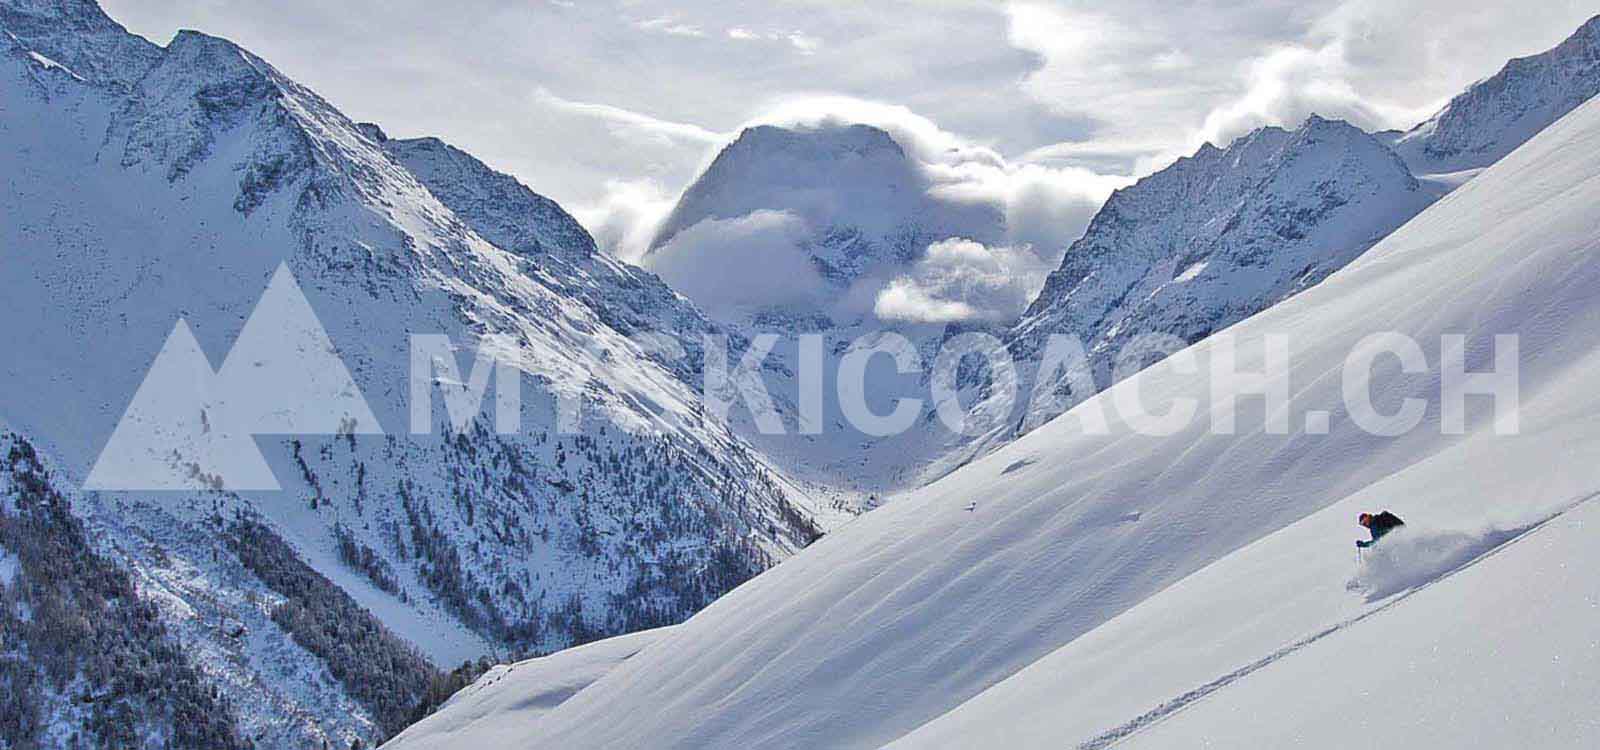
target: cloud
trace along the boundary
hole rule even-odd
[[[1085,137],[1034,146],[1030,155],[1101,170],[1149,173],[1209,141],[1221,145],[1261,125],[1296,126],[1312,113],[1344,119],[1367,129],[1405,128],[1425,118],[1463,87],[1494,72],[1509,58],[1544,50],[1572,32],[1592,11],[1567,3],[1510,4],[1495,0],[1344,0],[1309,10],[1302,4],[1260,2],[1220,8],[1212,4],[1175,5],[1157,0],[1128,0],[1090,10],[1070,2],[1017,2],[1006,6],[1008,43],[1037,55],[1037,63],[1019,84],[1023,93],[1062,116],[1081,116],[1093,123]]]
[[[700,27],[695,25],[681,22],[675,16],[664,16],[634,21],[632,25],[641,30],[676,36],[701,37],[705,35]]]
[[[1386,114],[1362,98],[1348,80],[1342,45],[1333,43],[1316,49],[1297,46],[1280,47],[1252,61],[1249,66],[1248,87],[1244,94],[1208,113],[1191,146],[1203,140],[1223,147],[1237,138],[1265,125],[1296,126],[1312,114],[1349,121],[1358,127],[1368,130],[1383,129],[1397,124]]]
[[[1033,253],[1051,271],[1058,265],[1068,245],[1082,235],[1089,222],[1113,191],[1132,183],[1129,176],[1101,174],[1078,167],[1055,168],[1036,164],[1012,164],[1001,160],[997,162],[978,161],[929,166],[937,181],[931,193],[951,200],[997,206],[1005,216],[1005,239],[1011,246]]]
[[[1282,2],[1173,4],[1164,0],[1124,0],[1087,13],[1078,2],[928,3],[909,0],[857,3],[808,0],[760,6],[650,0],[524,3],[501,0],[462,0],[454,24],[437,25],[438,5],[422,0],[246,3],[238,0],[102,1],[110,14],[136,32],[164,42],[179,28],[197,28],[235,40],[317,91],[357,120],[380,122],[393,137],[437,135],[566,205],[598,203],[613,181],[653,180],[674,189],[687,183],[723,134],[770,108],[771,100],[828,91],[899,103],[1018,162],[1083,167],[1101,174],[1130,174],[1162,166],[1158,155],[1190,151],[1210,114],[1244,99],[1253,88],[1254,62],[1286,46],[1314,52],[1342,39],[1342,79],[1374,112],[1428,110],[1513,57],[1545,50],[1569,34],[1593,12],[1592,4],[1490,0],[1342,0],[1316,5]],[[822,42],[816,54],[801,54],[788,34]],[[699,39],[661,31],[674,25],[703,32]],[[531,95],[538,86],[586,101]],[[659,29],[633,25],[665,18]]]
[[[808,55],[813,54],[822,47],[822,40],[817,37],[809,35],[799,31],[794,31],[787,34],[786,38],[792,46],[802,54]]]
[[[690,123],[674,122],[612,105],[577,101],[560,97],[543,88],[537,88],[534,94],[535,100],[554,109],[605,121],[623,133],[632,132],[701,144],[711,144],[725,141],[727,136]]]
[[[819,37],[800,30],[779,30],[757,31],[743,26],[735,26],[727,28],[724,34],[730,39],[743,42],[757,41],[784,42],[802,55],[812,55],[823,47],[823,40]]]
[[[597,203],[572,207],[572,213],[593,236],[600,247],[627,262],[638,263],[646,251],[654,236],[656,228],[671,210],[676,200],[676,196],[664,190],[659,183],[649,179],[635,180],[616,179],[607,182],[605,196]]]
[[[905,172],[889,194],[878,188],[845,201],[827,200],[861,188],[856,178],[831,171],[814,180],[772,184],[770,194],[748,203],[755,207],[792,211],[806,221],[786,225],[785,231],[803,231],[809,226],[854,226],[869,232],[897,232],[901,221],[916,221],[920,228],[946,240],[914,251],[926,255],[911,264],[895,261],[868,270],[816,308],[841,321],[872,313],[887,321],[946,322],[961,320],[1004,321],[1019,314],[1112,191],[1132,181],[1127,176],[1102,174],[1083,168],[1009,162],[993,149],[946,130],[906,107],[839,96],[788,97],[749,124],[770,124],[797,129],[871,125],[886,131],[906,153]],[[720,257],[721,248],[752,242],[749,225],[725,222],[702,222],[650,256],[657,259],[678,254]],[[710,288],[715,282],[738,288],[746,282],[732,272],[693,278],[684,294],[717,307],[727,292]],[[870,164],[873,175],[896,174],[903,164]],[[630,229],[627,237],[649,237],[653,230]],[[657,211],[637,216],[641,221],[665,215]],[[675,269],[668,282],[690,276]],[[630,258],[636,250],[626,247],[617,253]],[[873,201],[885,195],[895,198],[881,205]],[[828,180],[843,181],[836,192]]]
[[[1068,244],[1077,238],[1112,191],[1133,182],[1128,175],[1102,173],[1087,168],[1009,161],[992,148],[941,128],[937,123],[903,106],[839,96],[813,96],[786,98],[753,122],[798,127],[861,123],[884,129],[911,155],[929,182],[929,194],[948,203],[994,207],[1005,217],[1006,243],[1030,248],[1054,268]]]
[[[895,278],[877,294],[873,312],[882,320],[918,323],[985,322],[1006,322],[1020,315],[1050,269],[1031,250],[1008,247],[991,248],[970,240],[951,238],[930,245],[925,256],[906,274]]]
[[[809,232],[802,218],[782,211],[757,211],[735,219],[706,219],[679,233],[669,243],[644,258],[644,265],[692,300],[713,317],[726,320],[738,318],[753,311],[770,307],[809,306],[822,303],[823,283],[806,254],[797,246]]]

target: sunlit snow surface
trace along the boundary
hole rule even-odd
[[[412,726],[384,746],[392,750],[427,750],[458,747],[469,738],[481,748],[513,747],[526,735],[528,726],[622,662],[670,632],[670,627],[637,632],[565,650],[552,655],[494,667],[472,684],[458,692],[434,714]]]
[[[1138,436],[1112,416],[1110,435],[1084,435],[1077,415],[1113,401],[1115,389],[970,467],[852,523],[715,604],[528,727],[531,747],[877,747],[1068,747],[1117,739],[1163,746],[1279,746],[1297,743],[1456,747],[1478,738],[1523,738],[1537,746],[1582,746],[1600,739],[1592,711],[1600,670],[1592,533],[1595,505],[1582,505],[1435,583],[1373,598],[1355,586],[1356,513],[1389,507],[1422,530],[1511,530],[1534,523],[1600,489],[1593,425],[1600,412],[1592,374],[1600,363],[1600,211],[1600,104],[1590,102],[1428,210],[1323,284],[1234,328],[1243,372],[1260,368],[1261,335],[1286,332],[1293,337],[1292,425],[1314,410],[1331,411],[1329,435],[1265,435],[1259,398],[1241,400],[1239,435],[1213,435],[1204,417],[1171,438]],[[1493,435],[1488,399],[1468,399],[1468,435],[1440,435],[1438,341],[1443,333],[1466,334],[1468,371],[1491,368],[1493,334],[1520,334],[1522,411],[1519,437]],[[1433,372],[1405,376],[1392,361],[1373,369],[1370,392],[1385,414],[1409,396],[1430,401],[1422,427],[1393,439],[1358,430],[1342,403],[1340,367],[1356,341],[1385,329],[1402,331],[1422,342]],[[1198,398],[1201,416],[1213,408],[1208,382],[1175,372],[1169,360],[1118,387],[1140,390],[1155,411],[1175,397]],[[1190,349],[1204,372],[1217,338]],[[1139,719],[1177,699],[1182,709],[1141,725]],[[1183,704],[1183,696],[1220,681],[1199,699]]]

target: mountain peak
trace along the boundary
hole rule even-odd
[[[509,175],[495,171],[476,158],[436,137],[390,140],[376,124],[363,123],[356,126],[411,172],[446,206],[465,219],[475,230],[499,247],[531,259],[554,256],[577,262],[585,261],[597,253],[593,238],[556,202],[536,193]]]
[[[89,81],[130,86],[155,64],[162,52],[159,47],[145,39],[130,33],[104,13],[93,0],[0,0],[0,28],[16,39],[18,43],[51,59]]]
[[[761,124],[744,129],[736,139],[725,147],[687,190],[650,245],[653,252],[682,231],[706,219],[734,219],[761,209],[791,212],[816,227],[831,224],[835,215],[853,204],[873,207],[882,218],[907,214],[927,189],[927,180],[913,160],[888,132],[870,125],[829,123],[816,126],[794,127]],[[873,227],[872,233],[886,231],[889,227]]]
[[[1344,121],[1312,116],[1293,131],[1268,125],[1240,137],[1223,150],[1207,144],[1192,156],[1116,192],[1091,222],[1083,238],[1074,243],[1009,336],[1014,353],[1035,359],[1053,333],[1078,336],[1093,354],[1093,375],[1101,388],[1113,381],[1111,355],[1134,337],[1147,333],[1164,333],[1192,343],[1322,281],[1431,202],[1399,157],[1374,137]],[[1024,430],[1057,415],[1060,410],[1025,414]]]
[[[825,123],[820,125],[791,127],[767,124],[745,128],[727,150],[747,150],[765,153],[780,152],[823,158],[839,158],[851,155],[863,155],[880,151],[890,152],[903,158],[904,151],[888,132],[874,126],[858,123]]]
[[[1496,74],[1472,85],[1433,116],[1393,140],[1394,147],[1415,173],[1451,172],[1486,167],[1512,151],[1540,131],[1600,92],[1600,14],[1590,19],[1560,44],[1540,54],[1512,59]]]
[[[645,262],[703,306],[735,315],[719,302],[726,293],[746,301],[752,280],[745,274],[727,274],[727,264],[711,260],[710,253],[729,252],[740,261],[755,245],[740,233],[757,232],[763,237],[763,250],[783,259],[807,289],[826,287],[829,292],[806,296],[809,302],[781,305],[783,319],[792,322],[796,315],[812,320],[857,321],[871,313],[870,293],[852,288],[862,278],[891,278],[922,258],[930,244],[956,236],[991,246],[1005,238],[1005,217],[993,206],[939,196],[923,163],[886,130],[867,124],[826,121],[817,125],[748,127],[726,146],[686,190],[658,230]]]
[[[376,143],[381,144],[386,142],[390,139],[380,126],[375,123],[369,122],[360,122],[355,125],[363,134]]]

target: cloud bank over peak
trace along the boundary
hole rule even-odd
[[[689,279],[685,294],[716,314],[730,314],[733,300],[762,305],[748,290],[766,288],[766,281],[742,278],[730,268],[762,274],[779,267],[793,272],[793,258],[807,257],[821,275],[841,288],[824,313],[838,319],[869,313],[889,322],[1003,321],[1016,316],[1110,193],[1131,179],[1080,168],[1009,162],[994,148],[951,132],[906,107],[838,96],[788,98],[755,119],[711,161],[666,217],[642,262],[674,283]],[[777,259],[771,267],[729,261],[726,255],[742,242]],[[639,229],[611,234],[632,239],[620,254],[638,257]],[[781,232],[769,217],[752,221],[765,212],[780,212],[789,218]],[[759,239],[750,232],[759,223]]]
[[[894,278],[876,295],[873,311],[880,320],[891,322],[928,323],[983,322],[1002,323],[1016,318],[1038,292],[1045,277],[1053,268],[1029,248],[989,247],[963,238],[951,238],[930,244],[925,255],[904,274]]]
[[[708,219],[683,230],[654,255],[650,268],[713,317],[728,319],[752,309],[768,307],[811,306],[821,303],[825,285],[800,246],[808,230],[804,220],[789,211],[762,210],[731,219]]]

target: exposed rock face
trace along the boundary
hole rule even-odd
[[[1025,374],[1036,371],[1051,334],[1075,336],[1083,343],[1099,390],[1110,384],[1117,353],[1142,334],[1165,334],[1186,342],[1197,341],[1323,280],[1432,202],[1438,194],[1422,187],[1393,152],[1372,136],[1344,122],[1313,117],[1295,131],[1263,127],[1222,149],[1207,144],[1192,156],[1113,194],[1007,338]],[[1066,373],[1058,372],[1043,387],[1061,392],[1064,399],[1021,417],[1023,430],[1044,422],[1089,394],[1069,394]]]
[[[1395,148],[1417,174],[1448,172],[1487,167],[1581,104],[1600,93],[1600,16],[1595,16],[1557,47],[1539,54],[1509,61],[1497,74],[1474,84],[1451,100],[1439,113],[1403,134],[1392,134]]]

